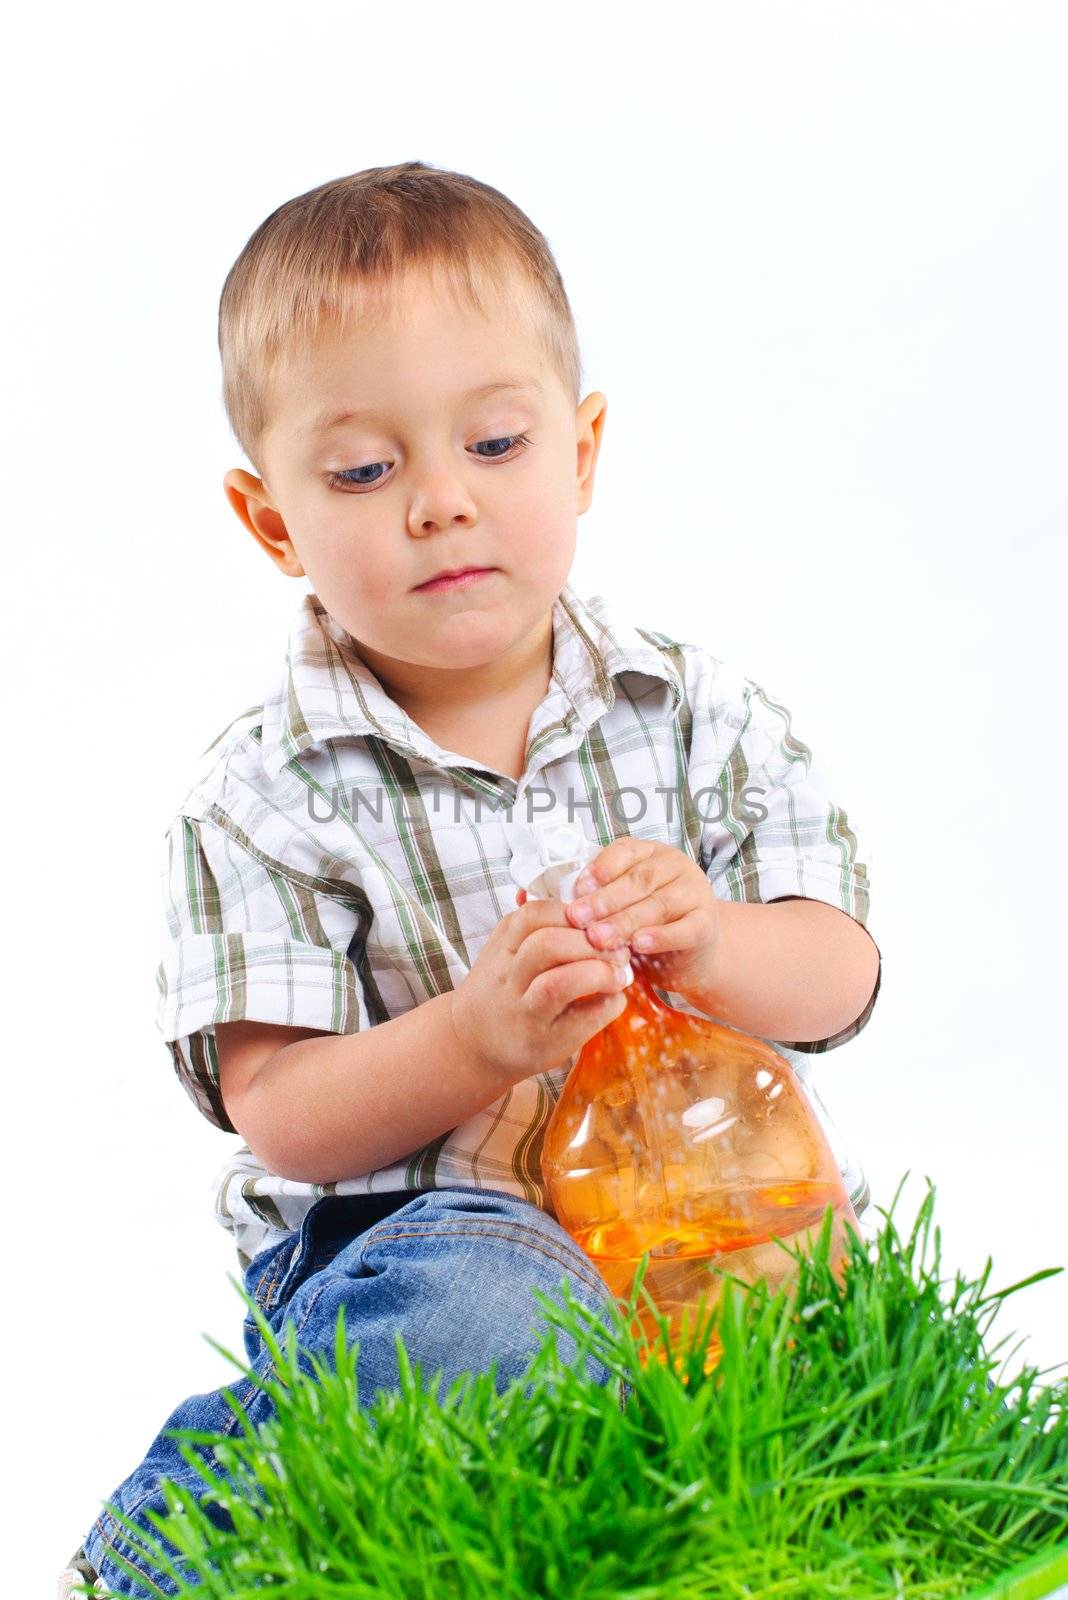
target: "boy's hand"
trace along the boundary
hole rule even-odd
[[[719,904],[702,867],[676,846],[624,836],[612,842],[589,864],[575,886],[580,896],[563,907],[572,926],[582,928],[593,946],[599,950],[626,940],[634,953],[646,957],[657,985],[680,994],[701,993],[708,987],[715,959],[720,927]]]
[[[565,906],[556,899],[526,901],[519,909],[502,917],[476,958],[466,978],[450,996],[454,1026],[465,1051],[473,1056],[479,1069],[504,1086],[564,1064],[591,1037],[624,1010],[625,1002],[621,981],[630,955],[621,940],[594,952],[584,932],[568,923]]]

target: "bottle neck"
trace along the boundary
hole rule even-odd
[[[649,1020],[659,1020],[669,1015],[672,1009],[659,998],[653,986],[653,975],[646,959],[640,956],[631,954],[631,964],[634,975],[633,981],[625,991],[629,1008],[643,1015]]]

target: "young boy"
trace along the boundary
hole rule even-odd
[[[468,177],[412,162],[338,179],[282,205],[253,233],[227,278],[219,311],[225,406],[253,470],[229,471],[224,488],[243,525],[284,576],[308,578],[276,692],[220,734],[166,834],[167,939],[159,972],[161,1029],[183,1084],[208,1120],[245,1141],[219,1174],[215,1211],[235,1237],[246,1285],[278,1331],[291,1320],[303,1347],[331,1349],[339,1304],[360,1347],[360,1399],[396,1382],[395,1331],[426,1374],[495,1369],[500,1387],[521,1373],[544,1331],[531,1290],[555,1291],[566,1274],[575,1293],[603,1313],[608,1286],[549,1212],[538,1160],[543,1130],[578,1049],[624,1007],[625,962],[633,949],[651,957],[659,985],[676,1000],[769,1040],[791,1059],[842,1044],[866,1025],[879,990],[880,953],[866,929],[869,883],[844,811],[817,793],[785,708],[702,648],[632,624],[600,596],[583,600],[569,584],[578,516],[589,507],[607,407],[603,393],[580,394],[578,349],[569,304],[546,240],[503,194]],[[581,901],[526,900],[509,876],[509,823],[575,819],[599,849]],[[175,1592],[105,1507],[66,1576],[100,1574],[116,1595]],[[165,1506],[159,1476],[206,1488],[161,1430],[140,1466],[109,1499],[140,1526]],[[238,1420],[219,1392],[186,1399],[163,1425],[232,1431]],[[231,1387],[256,1423],[270,1414],[262,1391],[247,1379]],[[244,1325],[249,1363],[269,1378],[271,1364],[251,1316]]]

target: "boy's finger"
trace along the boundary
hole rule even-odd
[[[599,888],[595,892],[568,903],[569,920],[575,925],[590,928],[610,918],[617,922],[621,937],[626,937],[629,931],[643,920],[647,922],[670,920],[664,913],[668,902],[678,898],[680,877],[677,866],[668,853],[664,852],[646,860]],[[650,902],[659,902],[661,915],[650,915]],[[619,919],[627,912],[633,919],[627,924]]]
[[[591,962],[600,963],[606,973],[626,968],[630,960],[630,950],[624,943],[610,949],[593,949],[582,930],[542,926],[530,929],[508,958],[511,979],[520,992],[525,992],[540,974],[577,964],[584,966]]]
[[[525,891],[519,890],[524,897],[523,903],[501,920],[507,923],[507,943],[510,953],[514,955],[525,938],[535,929],[547,926],[570,927],[563,903],[553,898],[527,898]]]
[[[637,863],[657,852],[660,847],[656,842],[638,839],[630,835],[624,835],[604,847],[579,877],[575,887],[576,895],[595,893],[598,888],[612,882]]]

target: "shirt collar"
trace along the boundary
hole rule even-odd
[[[328,612],[316,593],[305,593],[289,634],[282,686],[263,706],[261,758],[265,771],[272,778],[307,749],[337,738],[379,737],[408,754],[436,763],[441,753],[434,741],[397,705],[358,654],[357,642]],[[623,617],[599,594],[584,600],[566,583],[552,608],[554,648],[553,680],[549,693],[563,694],[587,729],[615,702],[615,678],[622,672],[634,672],[666,682],[672,695],[671,715],[676,714],[685,692],[681,675],[666,653]]]

